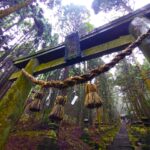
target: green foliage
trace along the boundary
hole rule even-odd
[[[137,148],[139,141],[142,149],[143,150],[148,150],[150,147],[150,127],[136,126],[132,126],[128,128],[128,130],[129,138],[132,144],[136,149],[136,146]]]
[[[71,4],[69,5],[63,6],[61,10],[58,13],[58,24],[57,24],[60,29],[61,29],[60,34],[63,38],[64,37],[68,34],[72,32],[79,31],[79,35],[80,33],[80,27],[85,27],[89,30],[91,27],[89,23],[86,24],[86,21],[87,23],[90,15],[90,14],[87,8],[83,6]]]
[[[109,127],[106,131],[105,129],[105,134],[101,137],[100,142],[100,147],[102,150],[107,148],[107,146],[111,144],[113,141],[119,129],[119,126],[116,126],[112,127],[111,128]]]
[[[130,12],[131,10],[132,12],[132,10],[128,3],[129,3],[129,0],[94,0],[92,4],[92,8],[93,8],[95,13],[97,14],[98,12],[103,11],[107,12],[113,9],[117,10],[122,8],[122,7],[126,10]]]

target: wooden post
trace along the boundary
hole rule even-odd
[[[0,150],[3,150],[8,137],[10,131],[20,117],[24,109],[24,103],[32,87],[32,84],[30,80],[26,78],[22,73],[20,76],[14,83],[3,98],[0,101]],[[30,60],[25,69],[27,71],[32,74],[35,68],[38,64],[37,58],[32,60]]]
[[[146,18],[142,17],[137,17],[131,22],[130,27],[129,29],[131,34],[132,35],[136,38],[142,34],[146,33],[150,28],[150,20]],[[148,60],[150,63],[150,37],[149,37],[145,39],[139,47],[145,56]]]

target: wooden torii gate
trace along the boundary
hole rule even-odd
[[[79,42],[81,53],[80,57],[74,57],[66,61],[65,52],[65,43],[62,44],[56,47],[51,49],[47,49],[43,50],[31,55],[14,61],[14,65],[21,70],[23,67],[28,73],[36,75],[59,68],[75,64],[76,63],[105,55],[114,52],[118,52],[122,50],[132,42],[136,38],[150,28],[150,20],[149,22],[150,14],[150,4],[138,10],[118,19],[111,22],[99,28],[97,28],[92,32],[80,38]],[[24,76],[20,70],[11,75],[10,80],[15,81],[11,87],[0,101],[0,149],[3,149],[8,136],[11,129],[15,124],[21,115],[24,109],[24,103],[32,87],[31,81]],[[146,39],[141,45],[140,47],[146,57],[150,62],[150,39]]]

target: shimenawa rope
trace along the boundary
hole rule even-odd
[[[61,89],[67,88],[75,85],[78,84],[84,83],[105,72],[106,72],[116,65],[119,61],[125,58],[125,56],[126,56],[130,55],[135,47],[140,45],[144,39],[150,35],[150,30],[148,30],[147,33],[143,34],[140,36],[126,48],[121,52],[114,57],[110,62],[103,65],[99,66],[95,69],[91,70],[89,73],[77,76],[66,78],[68,79],[62,80],[52,80],[50,81],[38,80],[33,76],[27,72],[23,69],[22,70],[23,74],[28,78],[34,83],[40,85],[44,87],[51,87]]]

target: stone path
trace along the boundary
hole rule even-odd
[[[118,133],[115,138],[112,144],[112,146],[111,144],[108,148],[108,150],[133,150],[133,147],[132,149],[131,145],[129,141],[128,134],[126,128],[126,124],[124,123],[123,122],[119,132]]]

